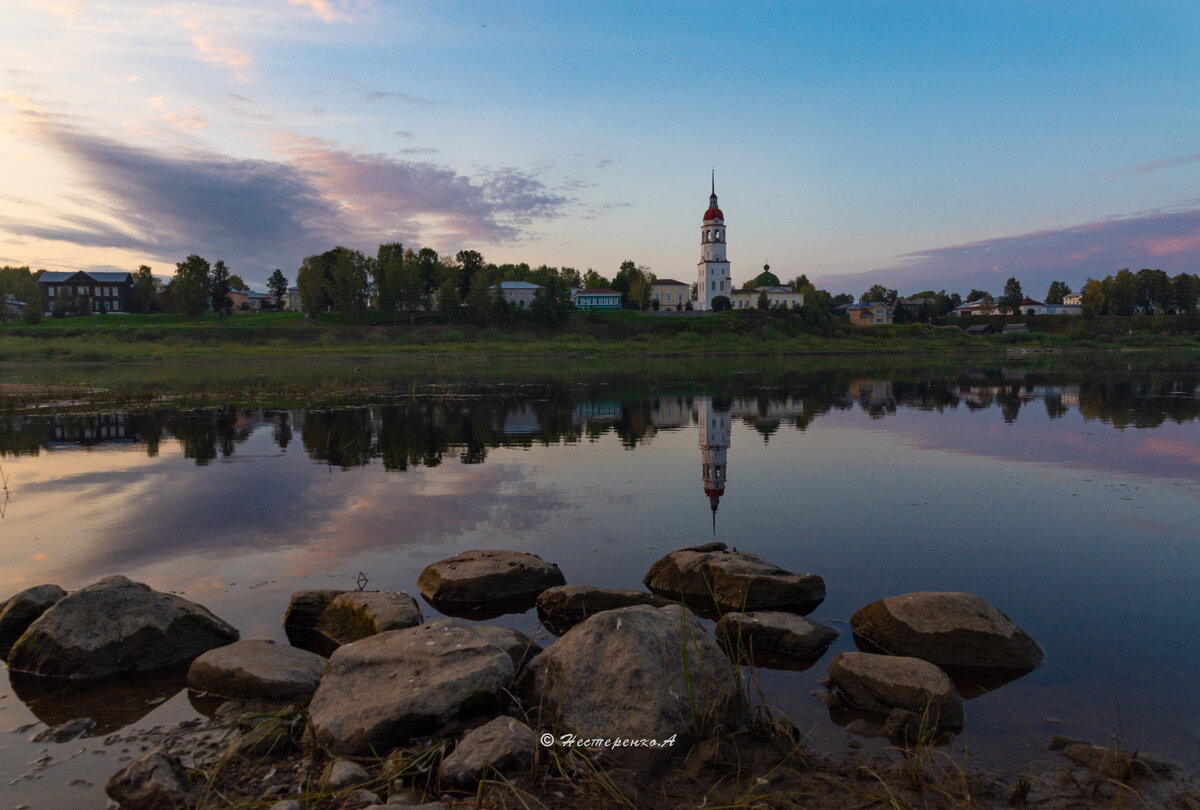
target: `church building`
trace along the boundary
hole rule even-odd
[[[715,189],[715,171],[712,178],[712,192],[709,199],[709,206],[703,216],[701,240],[701,260],[698,265],[696,310],[710,310],[712,300],[719,295],[729,297],[732,290],[729,262],[726,253],[726,238],[724,216],[718,205]]]

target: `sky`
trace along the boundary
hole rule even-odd
[[[303,257],[342,244],[373,255],[379,243],[397,241],[450,254],[472,248],[491,261],[591,268],[610,278],[627,258],[666,278],[694,281],[712,171],[726,223],[733,280],[744,284],[767,263],[784,281],[805,274],[826,290],[860,294],[876,282],[909,294],[927,289],[1001,291],[1010,275],[1039,299],[1053,279],[1073,288],[1126,267],[1200,273],[1200,4],[1189,2],[958,0],[954,2],[619,2],[593,3],[352,0],[7,0],[0,35],[0,264],[51,269],[133,270],[146,263],[164,277],[189,253],[226,261],[232,271],[259,289],[277,266],[293,281]]]

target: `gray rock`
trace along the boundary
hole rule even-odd
[[[32,741],[36,743],[47,742],[62,743],[78,738],[96,726],[96,721],[90,718],[83,717],[64,722],[43,731],[33,737]]]
[[[439,771],[440,778],[447,783],[469,789],[475,787],[487,768],[503,773],[528,767],[532,761],[537,742],[534,732],[526,725],[511,717],[502,716],[468,732],[456,746],[451,754],[442,760]]]
[[[335,598],[345,592],[341,590],[313,589],[298,591],[292,594],[288,607],[285,612],[282,622],[284,627],[290,629],[314,630],[321,616]]]
[[[709,615],[737,611],[786,611],[804,614],[811,612],[825,597],[825,584],[820,576],[809,574],[796,574],[785,570],[756,555],[728,550],[724,543],[711,543],[700,546],[671,552],[656,562],[642,581],[655,594],[684,602],[688,607]]]
[[[327,661],[319,655],[268,640],[255,639],[240,641],[207,651],[195,659],[188,670],[187,683],[192,690],[226,698],[277,701],[302,701],[310,698],[318,686]]]
[[[34,620],[38,618],[44,611],[66,596],[66,591],[54,584],[44,584],[21,591],[0,604],[0,658],[7,658],[12,646]]]
[[[287,800],[278,802],[270,806],[269,810],[304,810],[304,809],[298,800]]]
[[[1086,741],[1055,735],[1047,743],[1047,750],[1060,752],[1076,765],[1093,772],[1098,776],[1111,779],[1126,780],[1134,776],[1168,778],[1176,776],[1180,769],[1177,763],[1152,755],[1127,751],[1118,746],[1102,747]]]
[[[837,655],[831,663],[827,685],[836,689],[840,698],[851,708],[886,714],[897,708],[906,710],[926,719],[928,728],[949,731],[961,730],[965,715],[962,698],[945,672],[929,662],[917,658],[881,655],[859,652],[845,652]]]
[[[669,600],[637,590],[605,588],[585,585],[562,585],[547,589],[538,596],[536,602],[539,619],[550,632],[560,636],[572,627],[599,612],[641,604],[656,607],[664,607],[673,603]]]
[[[929,661],[954,674],[1002,672],[1024,673],[1040,665],[1045,657],[1042,648],[1003,613],[979,596],[958,592],[918,592],[889,597],[873,602],[858,610],[849,621],[854,632],[867,647],[895,655],[916,657]]]
[[[513,657],[470,627],[450,618],[403,630],[387,631],[341,647],[332,655],[309,710],[311,728],[316,741],[335,752],[348,755],[382,754],[414,738],[433,732],[455,718],[497,710],[514,677]]]
[[[531,660],[538,654],[542,652],[543,648],[523,633],[509,628],[478,624],[470,626],[472,630],[481,636],[484,640],[508,653],[514,664],[514,671],[518,672]]]
[[[122,576],[111,576],[64,597],[32,623],[10,650],[8,668],[38,675],[71,678],[95,678],[110,674],[151,670],[187,663],[206,650],[238,640],[238,631],[199,605],[175,595],[157,592]]]
[[[424,569],[418,579],[418,586],[422,594],[434,605],[440,607],[466,609],[485,607],[491,604],[532,602],[543,590],[565,583],[565,578],[557,565],[547,562],[536,555],[508,550],[471,550],[432,564]]]
[[[105,786],[105,793],[124,810],[174,810],[188,805],[189,785],[180,761],[161,751],[154,751],[134,761],[110,778]]]
[[[777,611],[758,611],[745,613],[725,613],[717,623],[715,633],[718,641],[728,652],[745,651],[753,661],[762,656],[779,656],[802,660],[818,658],[839,635],[835,629],[792,613]]]
[[[413,627],[421,623],[423,619],[420,609],[413,597],[405,593],[392,593],[352,591],[342,593],[333,598],[318,619],[315,629],[341,644],[349,643],[380,632]]]
[[[362,767],[356,763],[343,759],[338,759],[329,763],[324,772],[322,779],[322,783],[327,790],[336,791],[365,784],[371,780],[370,774]]]
[[[337,810],[365,810],[369,807],[377,807],[382,798],[370,790],[362,789],[351,789],[342,792],[335,797]]]
[[[539,708],[544,718],[584,739],[619,739],[639,741],[637,745],[603,749],[605,756],[620,765],[643,771],[652,770],[673,756],[685,756],[692,742],[720,726],[738,728],[743,722],[739,701],[740,694],[731,663],[693,614],[678,605],[661,608],[634,606],[599,613],[572,628],[529,664],[517,688],[527,706]],[[674,737],[673,746],[663,744]]]

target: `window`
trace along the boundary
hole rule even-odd
[[[48,297],[53,298],[55,297],[57,287],[51,286],[46,289],[47,291]]]

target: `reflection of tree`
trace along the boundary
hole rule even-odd
[[[1023,408],[1041,401],[1049,418],[1058,418],[1077,407],[1084,419],[1104,421],[1117,428],[1154,428],[1168,421],[1183,423],[1200,418],[1200,373],[1156,370],[1142,375],[1116,370],[1045,373],[1034,369],[1000,366],[962,372],[900,376],[833,371],[787,375],[768,384],[753,376],[703,380],[673,389],[633,375],[615,375],[610,385],[575,385],[562,381],[513,388],[460,386],[429,395],[393,391],[387,404],[326,408],[304,411],[245,411],[231,407],[117,412],[11,413],[0,416],[0,455],[35,455],[43,448],[74,444],[88,446],[114,441],[141,443],[153,457],[165,438],[176,437],[186,456],[201,466],[220,456],[227,457],[260,426],[269,426],[274,443],[285,450],[298,430],[305,451],[312,459],[344,468],[366,465],[378,458],[388,471],[402,472],[414,466],[437,466],[450,457],[471,465],[486,461],[492,449],[591,441],[613,433],[627,449],[647,443],[664,426],[675,426],[692,411],[693,396],[711,395],[713,411],[729,412],[767,439],[785,424],[802,430],[829,411],[861,408],[874,418],[887,418],[898,410],[997,409],[1005,422],[1015,422]]]

